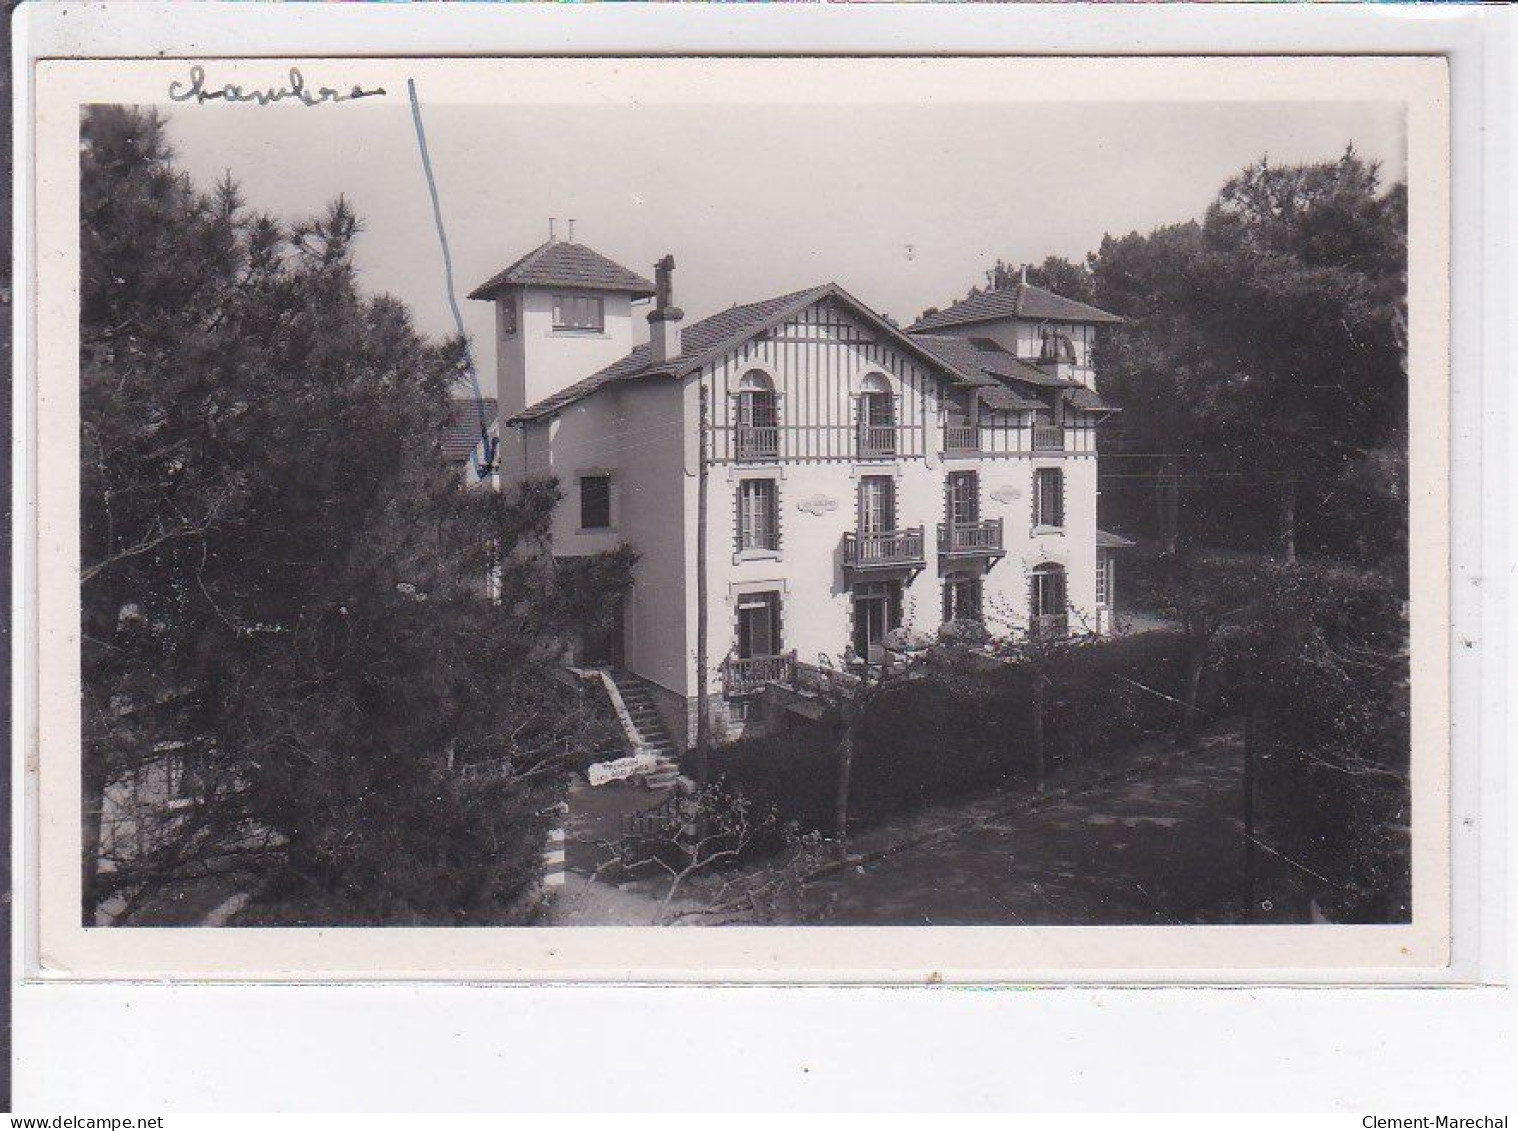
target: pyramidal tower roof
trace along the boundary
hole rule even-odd
[[[470,299],[491,300],[503,289],[520,286],[539,287],[556,287],[629,293],[634,297],[651,297],[657,292],[652,282],[582,244],[550,239],[486,281],[469,294]]]

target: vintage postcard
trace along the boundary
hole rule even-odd
[[[37,976],[706,981],[1402,980],[1443,969],[1449,954],[1449,115],[1446,64],[1435,58],[665,58],[51,60],[35,68],[33,459]]]

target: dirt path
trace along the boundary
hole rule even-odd
[[[939,814],[940,835],[814,882],[807,897],[817,909],[828,908],[827,922],[839,925],[1061,925],[1165,924],[1232,921],[1240,917],[1242,881],[1241,750],[1237,735],[1226,733],[1209,738],[1193,750],[1132,765],[1121,777],[1089,783],[1047,801],[1030,801],[998,816],[987,814],[987,801],[966,808],[957,825],[948,813]],[[1270,900],[1269,920],[1292,921],[1302,912],[1293,900]],[[931,817],[916,818],[919,836]],[[871,839],[884,839],[890,830],[875,830]]]

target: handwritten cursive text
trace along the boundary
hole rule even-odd
[[[211,101],[253,103],[262,106],[294,98],[307,106],[348,101],[386,95],[384,88],[364,89],[355,83],[347,92],[325,86],[310,90],[299,68],[290,68],[287,86],[248,90],[236,84],[225,84],[219,87],[207,87],[204,67],[195,65],[190,68],[188,85],[177,80],[170,82],[168,92],[170,99],[176,102],[196,101],[199,105]]]

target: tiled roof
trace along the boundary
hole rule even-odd
[[[1098,529],[1096,533],[1096,548],[1101,549],[1119,549],[1132,547],[1136,543],[1124,537]]]
[[[964,383],[976,386],[980,400],[994,410],[1006,412],[1031,411],[1048,406],[1039,398],[1038,389],[1062,389],[1066,402],[1080,411],[1099,412],[1117,411],[1090,389],[1074,381],[1058,377],[1038,366],[1017,357],[990,339],[927,334],[911,334],[912,339],[930,350],[970,379]]]
[[[776,310],[787,309],[801,299],[825,288],[813,288],[764,301],[733,307],[681,329],[681,353],[662,366],[654,367],[651,362],[650,347],[646,344],[635,347],[628,355],[565,389],[528,407],[506,423],[510,424],[545,417],[613,382],[657,375],[672,375],[696,367],[683,364],[693,357],[702,355],[726,341],[763,326]]]
[[[677,377],[692,372],[823,298],[832,297],[851,309],[887,337],[925,361],[947,370],[951,379],[964,379],[953,363],[933,353],[883,319],[833,282],[753,303],[736,306],[681,329],[681,353],[660,366],[652,364],[648,345],[637,346],[632,352],[598,372],[523,410],[505,423],[516,424],[545,417],[613,382],[663,376]]]
[[[581,244],[550,240],[522,257],[470,293],[469,299],[491,299],[500,290],[509,286],[561,287],[631,293],[635,297],[649,297],[655,294],[655,287],[648,280]]]
[[[914,340],[950,365],[965,377],[961,384],[974,387],[981,402],[996,411],[1007,412],[1033,411],[1043,406],[1039,401],[1009,385],[1000,372],[1008,362],[1017,360],[1000,349],[988,350],[966,339],[948,336],[914,335]]]
[[[1064,394],[1066,401],[1073,407],[1081,411],[1094,412],[1116,413],[1121,411],[1120,407],[1107,402],[1092,390],[1083,386],[1077,386],[1067,390]]]
[[[912,332],[1011,317],[1028,320],[1088,323],[1120,323],[1124,321],[1121,317],[1086,304],[1068,299],[1031,284],[1017,283],[1008,287],[975,295],[949,307],[920,319],[907,329]]]
[[[450,414],[444,430],[443,445],[445,456],[452,462],[465,462],[480,443],[482,430],[489,432],[495,428],[497,412],[497,400],[493,398],[476,399],[471,397],[453,400],[450,405]]]

